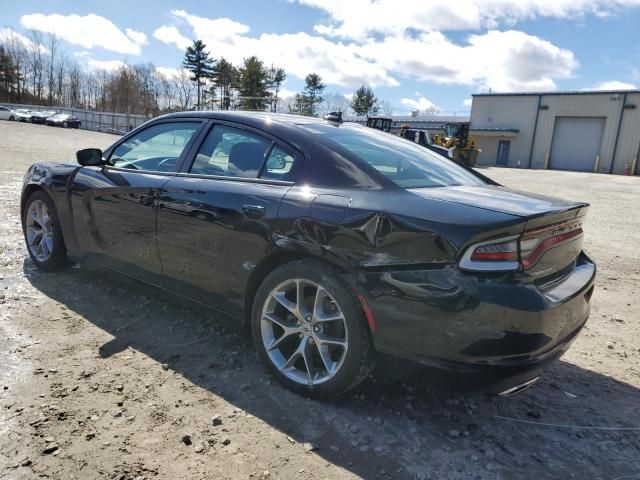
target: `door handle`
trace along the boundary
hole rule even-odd
[[[148,194],[142,194],[138,196],[138,202],[144,206],[152,206],[154,202],[156,196],[152,193]]]
[[[260,205],[243,205],[242,208],[243,213],[249,218],[257,220],[261,218],[265,215],[266,211],[265,207]]]

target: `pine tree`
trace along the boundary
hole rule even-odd
[[[272,91],[271,112],[276,112],[277,108],[278,96],[281,86],[287,76],[283,68],[274,68],[273,66],[269,69],[268,76],[268,86]]]
[[[206,50],[206,45],[200,40],[195,40],[191,46],[187,47],[182,66],[192,73],[191,80],[196,83],[197,89],[197,109],[200,110],[202,97],[201,92],[201,88],[207,78],[212,78],[215,61]]]
[[[323,100],[322,94],[325,88],[321,78],[317,73],[311,73],[306,76],[305,81],[306,85],[303,94],[303,104],[301,113],[304,115],[315,116],[317,111],[317,107]]]
[[[268,87],[268,73],[263,64],[256,56],[252,56],[244,60],[243,66],[239,68],[239,85],[240,107],[244,110],[264,110],[270,101]]]
[[[351,107],[354,111],[356,115],[373,115],[377,114],[379,110],[378,101],[371,88],[365,85],[361,85],[352,96]]]
[[[237,68],[229,62],[223,57],[217,63],[213,70],[213,74],[215,85],[219,90],[220,104],[220,110],[229,110],[231,106],[231,93],[233,86],[237,84],[239,76],[239,72]]]

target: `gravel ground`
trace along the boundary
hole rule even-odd
[[[27,256],[20,229],[18,202],[22,174],[32,161],[72,159],[75,149],[90,146],[105,147],[117,137],[82,131],[67,131],[41,126],[0,122],[0,478],[105,479],[239,479],[260,478],[529,479],[564,478],[640,479],[640,306],[640,260],[637,237],[640,224],[640,178],[557,172],[483,169],[484,173],[511,187],[592,202],[586,229],[586,248],[600,266],[591,319],[569,352],[548,370],[535,386],[512,398],[492,398],[464,392],[464,385],[439,381],[436,374],[420,370],[402,378],[399,365],[375,372],[356,392],[333,402],[317,402],[298,397],[272,382],[260,366],[246,338],[211,313],[167,299],[165,295],[78,264],[54,275],[36,271]]]

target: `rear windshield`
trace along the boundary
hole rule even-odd
[[[404,188],[415,188],[457,186],[475,186],[486,184],[482,180],[450,160],[439,155],[422,146],[394,135],[358,125],[344,124],[338,127],[330,125],[313,124],[300,125],[300,127],[317,134],[345,149],[350,153],[368,164],[397,185]]]

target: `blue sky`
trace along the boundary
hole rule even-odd
[[[253,53],[289,72],[284,93],[301,90],[305,74],[315,70],[324,78],[328,91],[350,93],[363,82],[371,85],[380,99],[388,100],[397,114],[436,105],[444,114],[468,112],[471,93],[487,91],[574,90],[593,88],[634,88],[640,85],[640,0],[463,0],[445,2],[406,0],[252,0],[219,1],[173,0],[100,2],[47,0],[18,1],[0,0],[0,32],[9,29],[26,36],[28,29],[55,33],[63,39],[63,49],[90,68],[112,68],[120,62],[137,63],[150,61],[169,72],[180,65],[185,45],[194,38],[203,38],[215,58],[223,56],[236,62]]]

